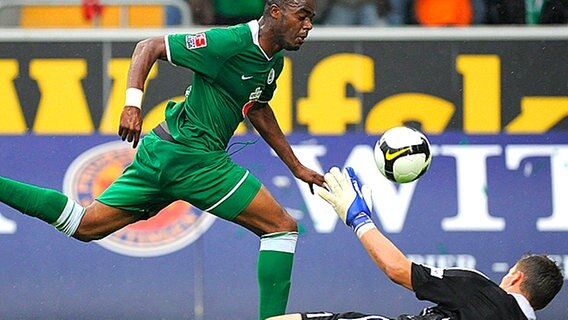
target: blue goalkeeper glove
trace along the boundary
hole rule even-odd
[[[329,191],[322,188],[318,190],[318,195],[332,205],[337,214],[346,225],[350,226],[360,238],[364,232],[376,227],[371,219],[370,198],[371,198],[370,189],[366,186],[362,186],[352,167],[347,167],[343,173],[336,167],[332,167],[329,172],[324,175],[325,181]],[[369,204],[365,200],[369,199]]]

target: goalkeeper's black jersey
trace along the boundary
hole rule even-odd
[[[418,299],[430,301],[437,305],[424,309],[419,315],[401,315],[396,318],[391,318],[379,315],[362,314],[357,312],[339,313],[322,312],[302,313],[302,320],[335,320],[339,319],[346,320],[352,319],[383,320],[395,319],[400,320],[485,320],[532,320],[536,319],[534,312],[529,303],[523,296],[509,294],[503,290],[499,286],[477,271],[464,269],[441,269],[424,266],[412,263],[412,285]]]

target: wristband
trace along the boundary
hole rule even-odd
[[[357,235],[360,239],[361,235],[370,229],[368,228],[375,225],[374,224],[372,220],[366,212],[361,212],[353,218],[352,223],[351,221],[351,226],[353,230]]]
[[[376,228],[375,224],[371,221],[369,222],[368,222],[359,226],[355,231],[356,234],[359,239],[368,231],[372,229],[376,229]]]
[[[141,89],[135,88],[127,88],[126,93],[125,106],[133,106],[138,108],[141,109],[142,99],[143,95],[143,91]]]

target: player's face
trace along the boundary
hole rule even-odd
[[[295,0],[284,5],[284,8],[281,8],[281,15],[278,22],[277,33],[277,37],[282,48],[286,50],[298,50],[305,40],[313,26],[312,21],[315,15],[315,0]]]

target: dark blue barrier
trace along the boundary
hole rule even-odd
[[[434,157],[430,171],[415,184],[395,186],[379,175],[372,157],[372,147],[377,137],[363,134],[349,134],[342,136],[317,136],[293,134],[289,138],[301,160],[310,167],[323,172],[333,166],[353,166],[374,191],[375,223],[412,259],[442,267],[456,266],[477,268],[498,282],[513,262],[526,252],[550,254],[568,269],[568,200],[565,195],[568,185],[568,137],[566,133],[523,136],[501,135],[471,136],[455,133],[430,136]],[[105,242],[85,244],[66,237],[38,220],[24,216],[0,204],[0,319],[83,319],[255,319],[257,307],[256,261],[258,241],[253,234],[228,222],[210,218],[187,205],[177,208],[196,217],[197,230],[189,237],[179,228],[166,229],[174,236],[186,237],[181,241],[168,243],[163,235],[145,235],[154,225],[124,231],[121,238]],[[341,225],[327,204],[310,194],[306,185],[296,181],[263,140],[234,154],[234,159],[260,178],[285,208],[297,218],[301,232],[297,250],[289,311],[319,310],[380,312],[389,315],[416,312],[426,304],[415,300],[413,294],[391,283],[373,264],[349,229]],[[113,136],[27,136],[0,136],[0,175],[73,194],[95,192],[118,170],[111,160],[122,161],[129,146]],[[564,288],[548,308],[537,313],[540,319],[564,319],[568,313],[568,291]],[[257,135],[236,136],[234,141],[256,141]],[[109,152],[121,153],[106,158],[108,163],[96,157]],[[158,250],[149,246],[156,240],[166,243]],[[176,216],[175,208],[165,213]]]

